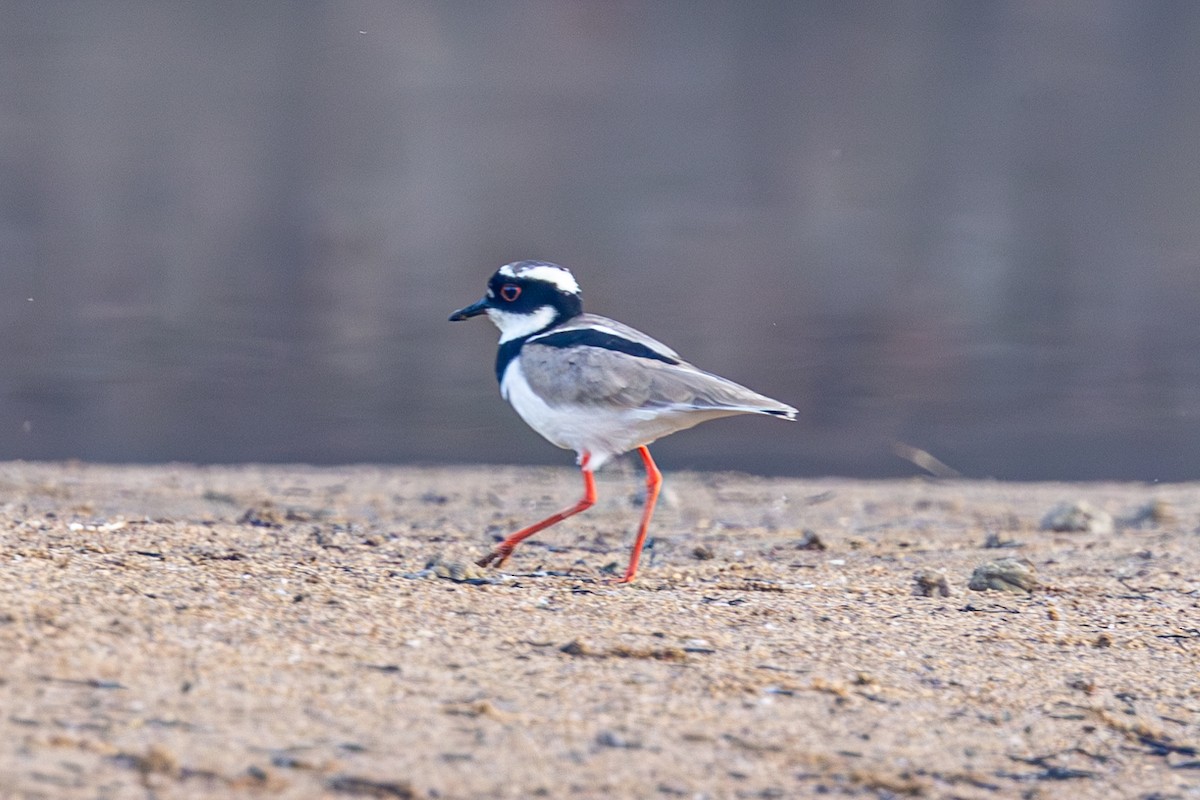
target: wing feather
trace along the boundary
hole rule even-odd
[[[687,362],[669,363],[601,347],[583,346],[563,348],[540,345],[534,340],[528,341],[522,349],[519,361],[523,375],[533,390],[552,406],[587,406],[605,408],[738,413],[765,413],[792,418],[796,412],[791,407],[768,398],[734,382],[699,369]],[[636,341],[672,357],[678,358],[674,351],[642,334]]]

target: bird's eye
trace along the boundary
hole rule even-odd
[[[500,289],[500,295],[506,302],[513,302],[518,299],[521,293],[521,287],[514,284],[505,284]]]

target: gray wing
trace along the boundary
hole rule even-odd
[[[797,410],[733,382],[699,369],[685,362],[671,363],[599,347],[584,346],[565,348],[547,347],[530,340],[522,349],[519,361],[523,375],[533,390],[553,406],[575,405],[619,409],[635,409],[769,414],[793,419]],[[678,358],[670,348],[616,322],[623,336],[627,330],[639,335],[636,341],[674,359]],[[607,327],[613,327],[613,321],[604,320]]]

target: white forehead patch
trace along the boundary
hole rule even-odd
[[[502,267],[498,270],[499,274],[509,277],[519,277],[542,281],[553,285],[562,292],[572,294],[580,294],[580,288],[577,282],[568,270],[562,267],[546,263],[541,263],[530,266],[519,266],[524,262],[517,262]]]

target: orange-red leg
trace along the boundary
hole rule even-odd
[[[624,583],[632,582],[636,574],[640,557],[644,544],[650,522],[660,490],[662,482],[662,475],[653,460],[647,447],[639,446],[638,452],[642,459],[647,475],[647,491],[642,518],[637,536],[633,546],[628,566],[625,575],[619,582]]]
[[[480,566],[502,566],[521,541],[567,518],[590,508],[596,501],[597,497],[593,472],[587,468],[589,455],[584,452],[580,464],[584,479],[585,492],[584,497],[575,504],[539,522],[518,531],[507,538],[490,553],[476,563]]]

